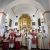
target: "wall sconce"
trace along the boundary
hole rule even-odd
[[[17,15],[16,18],[18,17]]]
[[[35,15],[32,16],[35,17]]]

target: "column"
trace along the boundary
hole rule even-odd
[[[6,14],[4,12],[0,12],[0,32],[3,33],[4,33],[5,29],[5,24]]]
[[[45,26],[46,33],[45,31],[46,35],[45,33],[46,37],[44,37],[44,41],[45,45],[44,44],[45,48],[45,49],[49,49],[49,45],[50,39],[50,11],[46,11],[43,13],[44,19],[45,17],[45,21],[46,25],[45,23],[46,28]],[[47,27],[48,27],[48,28],[47,29]]]

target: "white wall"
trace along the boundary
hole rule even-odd
[[[31,27],[35,28],[33,27],[38,28],[38,18],[40,18],[40,17],[37,13],[34,18],[33,15],[34,14],[29,14],[32,21],[33,22],[35,22],[35,26],[33,26]],[[12,27],[16,27],[19,28],[19,24],[18,26],[15,26],[15,22],[18,22],[20,17],[22,14],[19,14],[17,18],[15,17],[17,16],[13,17]]]
[[[7,21],[6,26],[8,26],[8,30],[9,28],[9,19],[13,20],[12,21],[12,26],[13,24],[14,15],[11,9],[8,9],[7,11],[7,8],[5,14],[6,12],[6,23]]]

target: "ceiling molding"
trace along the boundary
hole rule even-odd
[[[50,11],[46,11],[42,14],[45,15],[46,13],[50,13]]]

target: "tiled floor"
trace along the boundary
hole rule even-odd
[[[0,48],[0,50],[2,50],[2,48]]]

